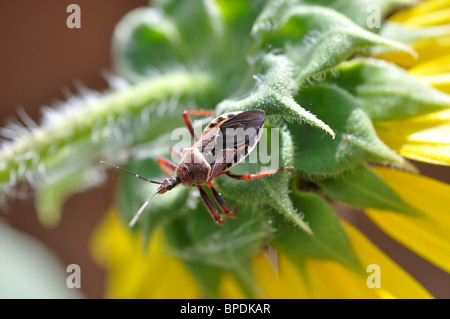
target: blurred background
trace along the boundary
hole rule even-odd
[[[68,92],[76,93],[76,82],[81,83],[92,90],[103,90],[107,88],[107,83],[104,78],[105,71],[111,71],[110,45],[114,26],[126,13],[134,8],[147,5],[147,0],[80,0],[76,1],[56,0],[27,1],[23,0],[6,0],[0,2],[0,20],[2,24],[0,31],[1,48],[0,53],[0,126],[4,126],[8,119],[17,118],[17,108],[22,107],[31,118],[39,122],[41,105],[51,105],[59,100],[64,100]],[[32,192],[28,199],[12,199],[0,208],[0,220],[45,246],[55,255],[64,275],[68,264],[78,264],[81,269],[81,296],[88,298],[103,298],[105,273],[91,258],[89,248],[92,233],[112,204],[114,172],[111,172],[110,177],[103,186],[73,196],[65,203],[62,221],[57,227],[50,229],[45,228],[38,222],[34,206],[34,200]],[[450,276],[395,242],[378,230],[375,225],[361,214],[346,211],[341,213],[346,217],[351,216],[352,222],[393,259],[405,269],[437,298],[450,298]],[[415,163],[422,173],[444,182],[450,183],[450,168]],[[66,12],[67,6],[72,3],[78,4],[81,9],[81,29],[69,29],[66,25],[66,19],[71,14]],[[8,245],[0,245],[0,265],[6,262]],[[0,292],[2,285],[0,273]]]

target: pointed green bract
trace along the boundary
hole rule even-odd
[[[331,70],[338,64],[356,53],[366,52],[368,48],[375,46],[381,46],[396,50],[404,51],[415,56],[414,51],[404,44],[387,39],[365,30],[340,13],[324,7],[314,6],[294,6],[282,5],[276,10],[272,9],[270,13],[264,12],[257,20],[253,29],[253,33],[258,35],[266,43],[270,43],[271,47],[284,48],[286,54],[298,67],[294,77],[299,86],[310,85],[312,81],[323,78],[323,73]]]
[[[391,63],[373,59],[356,59],[341,64],[338,68],[338,76],[330,80],[332,82],[345,89],[355,96],[365,110],[373,121],[377,121],[398,120],[446,109],[450,107],[450,96],[419,81],[403,69]]]
[[[307,111],[294,100],[293,96],[295,84],[292,78],[294,67],[291,61],[282,55],[278,55],[268,54],[262,58],[263,72],[258,78],[254,90],[250,92],[249,96],[239,100],[226,100],[219,104],[218,109],[219,113],[235,111],[243,111],[253,109],[259,109],[264,110],[267,116],[280,116],[289,121],[304,122],[322,129],[334,137],[334,132],[328,125],[311,113]]]
[[[203,55],[206,57],[210,50],[214,47],[214,43],[223,36],[224,29],[222,13],[217,2],[213,0],[194,0],[188,1],[168,0],[156,0],[155,7],[160,9],[177,27],[183,40],[183,46],[182,50],[187,58],[196,58]]]
[[[328,0],[275,0],[267,2],[265,7],[261,14],[255,22],[254,33],[257,33],[259,29],[265,30],[269,30],[277,27],[278,21],[286,14],[296,6],[303,5],[320,6],[328,9],[332,9],[344,15],[360,27],[366,29],[372,29],[379,28],[379,25],[372,25],[378,23],[384,23],[384,17],[394,10],[402,6],[414,4],[416,0]]]
[[[404,167],[410,166],[402,157],[391,150],[377,137],[375,130],[368,116],[357,100],[348,93],[337,87],[321,85],[301,91],[296,98],[302,105],[308,105],[310,111],[327,122],[336,133],[336,138],[333,140],[329,139],[321,132],[304,125],[291,124],[288,126],[292,133],[296,153],[294,165],[307,174],[327,176],[340,174],[347,170],[352,169],[366,162],[382,162]]]
[[[381,26],[386,16],[396,9],[408,5],[413,5],[417,1],[413,0],[340,0],[301,0],[298,2],[309,3],[315,5],[322,5],[335,10],[343,14],[349,18],[359,26],[363,28],[375,30]],[[379,21],[380,25],[375,24]]]
[[[200,278],[200,282],[206,291],[211,290],[211,295],[216,294],[218,276],[217,269],[221,269],[222,273],[229,271],[237,278],[246,294],[251,297],[253,293],[252,282],[252,272],[248,265],[248,260],[253,256],[254,252],[259,250],[265,240],[270,237],[271,229],[265,220],[266,216],[263,210],[252,204],[239,203],[238,207],[240,215],[235,220],[228,219],[220,228],[215,224],[204,204],[197,198],[196,206],[188,211],[186,215],[180,216],[165,225],[165,233],[173,252],[185,262],[194,275]],[[236,206],[238,202],[226,197],[227,204],[231,207]],[[206,267],[206,273],[198,273]],[[207,277],[214,282],[206,283]]]
[[[112,48],[115,68],[115,72],[121,76],[131,80],[136,80],[137,75],[143,76],[152,71],[156,65],[170,67],[183,62],[184,58],[180,53],[181,47],[181,40],[179,32],[176,26],[165,16],[163,12],[154,8],[147,7],[136,9],[128,13],[119,23],[115,28]]]
[[[57,225],[61,217],[62,209],[66,199],[72,194],[83,191],[92,186],[97,184],[102,179],[97,169],[92,169],[87,171],[76,171],[71,174],[53,179],[48,177],[36,189],[36,197],[35,202],[39,220],[45,227],[53,227]]]
[[[178,187],[162,195],[157,195],[153,198],[140,217],[133,229],[141,229],[146,243],[151,236],[156,229],[180,214],[186,209],[189,196],[189,189],[182,187]],[[125,223],[128,224],[139,209],[148,198],[155,192],[158,185],[152,184],[120,171],[116,172],[121,175],[117,191],[117,203]],[[150,159],[139,162],[131,162],[127,167],[127,169],[140,175],[156,181],[161,181],[164,176],[154,159]]]
[[[385,21],[380,28],[377,33],[381,36],[392,40],[410,45],[412,45],[417,41],[430,39],[437,38],[443,36],[448,36],[450,33],[450,25],[446,24],[442,25],[421,27],[409,27],[397,22],[389,21]],[[385,48],[381,47],[375,47],[370,50],[372,55],[377,55],[389,52]]]
[[[304,221],[298,211],[295,210],[289,198],[289,182],[291,174],[291,170],[282,170],[273,175],[246,181],[234,180],[226,176],[217,178],[217,184],[220,189],[226,196],[231,197],[239,201],[263,205],[269,205],[285,217],[290,222],[311,234],[311,230],[306,221]],[[249,156],[250,160],[253,153],[257,153],[263,141],[271,141],[272,147],[267,153],[273,156],[279,149],[278,165],[275,166],[265,167],[259,162],[252,164],[241,163],[231,170],[234,174],[257,173],[277,168],[280,166],[291,167],[294,160],[292,138],[287,131],[274,127],[270,127],[263,134],[261,138],[260,145]],[[273,140],[271,136],[276,134],[279,135],[279,140]],[[273,162],[267,163],[273,165]],[[274,156],[271,160],[275,160]]]
[[[291,195],[294,206],[304,214],[309,223],[315,235],[311,236],[303,232],[288,224],[284,223],[282,218],[276,218],[274,225],[276,230],[273,245],[284,253],[297,265],[304,258],[330,259],[338,262],[357,272],[364,272],[342,225],[335,213],[324,200],[314,193],[308,193],[295,190]]]
[[[418,216],[422,215],[422,213],[402,200],[373,170],[365,165],[362,165],[337,178],[321,179],[314,180],[328,195],[337,200],[356,207],[365,208],[371,208],[396,212]]]
[[[213,298],[218,298],[218,289],[224,270],[220,267],[216,267],[205,263],[200,260],[197,261],[193,260],[183,260],[184,263],[199,282],[205,295],[202,297]],[[181,218],[172,220],[165,224],[164,231],[166,240],[173,251],[169,252],[173,254],[182,254],[183,250],[186,249],[193,245],[192,240],[189,235],[185,226],[185,221]]]

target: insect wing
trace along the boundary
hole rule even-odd
[[[253,150],[260,138],[262,133],[262,128],[265,118],[265,113],[261,110],[251,110],[246,112],[224,114],[215,119],[205,130],[206,134],[201,137],[206,139],[211,140],[211,134],[214,133],[214,143],[210,143],[210,148],[205,148],[205,157],[209,157],[209,162],[211,166],[210,180],[220,172],[229,169],[243,160]]]

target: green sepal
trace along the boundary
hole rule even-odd
[[[57,225],[61,217],[62,208],[67,198],[72,194],[83,191],[99,182],[102,178],[97,168],[93,168],[86,171],[75,171],[67,175],[54,178],[47,176],[43,180],[36,188],[36,196],[35,201],[38,218],[42,225],[49,227],[53,227]]]
[[[149,240],[154,231],[160,226],[166,223],[183,212],[186,208],[190,192],[188,188],[179,186],[169,191],[162,195],[157,194],[151,201],[140,217],[136,224],[132,229],[134,230],[141,229],[144,236],[144,246]],[[142,205],[156,190],[158,185],[153,184],[139,179],[134,176],[119,171],[118,174],[121,174],[117,189],[117,201],[119,209],[125,222],[128,224]],[[154,159],[148,159],[144,161],[135,162],[131,162],[125,167],[129,170],[147,178],[157,181],[161,181],[164,176],[159,167]]]
[[[287,255],[292,260],[295,265],[300,266],[300,272],[304,260],[308,258],[334,260],[359,273],[363,273],[364,271],[347,235],[345,230],[336,214],[323,199],[314,193],[302,192],[295,190],[290,194],[294,206],[304,214],[314,232],[314,236],[310,236],[290,224],[285,222],[281,216],[275,216],[273,226],[276,230],[272,244],[280,251]]]
[[[373,121],[383,121],[404,119],[432,112],[443,110],[450,107],[450,96],[421,82],[403,69],[391,63],[379,60],[371,59],[354,59],[354,60],[342,63],[338,68],[338,76],[329,81],[332,82],[345,89],[355,96],[365,110]]]
[[[198,280],[201,287],[206,298],[218,298],[218,290],[221,278],[224,272],[223,268],[210,265],[205,263],[200,260],[189,260],[183,259],[183,262],[196,279]],[[173,219],[163,226],[164,234],[170,248],[174,254],[178,254],[182,253],[184,249],[188,249],[192,244],[192,239],[189,235],[186,228],[186,218],[190,218],[187,216],[181,216],[183,217]]]
[[[366,165],[361,165],[341,176],[333,178],[323,179],[315,179],[315,182],[332,198],[345,203],[361,208],[371,208],[391,211],[418,216],[423,215],[420,211],[407,203],[392,190],[383,180],[379,175]]]
[[[112,52],[115,71],[118,75],[131,80],[136,80],[137,75],[143,76],[156,67],[162,68],[172,67],[183,62],[184,58],[181,54],[181,40],[179,32],[175,24],[166,17],[163,12],[157,9],[149,7],[138,8],[128,13],[117,25],[115,29],[112,44]]]
[[[403,51],[415,56],[415,52],[409,47],[404,44],[381,37],[360,27],[345,16],[331,9],[319,6],[283,5],[269,14],[264,11],[256,21],[252,32],[261,38],[264,46],[269,43],[271,47],[284,49],[285,53],[297,66],[294,78],[299,86],[309,85],[313,81],[323,78],[324,73],[331,70],[342,61],[357,53],[365,53],[373,46],[383,46],[395,51]]]
[[[379,21],[381,25],[386,23],[385,18],[388,14],[392,13],[394,10],[407,5],[413,5],[417,2],[414,0],[341,0],[338,1],[334,0],[300,0],[300,2],[306,3],[310,3],[314,5],[322,5],[335,10],[343,14],[349,18],[359,26],[366,29],[370,29],[373,31],[380,27],[375,24]]]
[[[208,59],[209,54],[213,52],[223,36],[224,30],[223,18],[222,13],[216,1],[212,0],[192,0],[188,1],[168,0],[156,0],[154,6],[162,11],[176,26],[179,31],[182,41],[180,50],[185,58],[189,60]]]
[[[237,207],[239,214],[235,219],[227,218],[224,224],[220,227],[215,224],[204,204],[199,202],[195,213],[190,213],[194,216],[187,221],[187,228],[194,244],[188,252],[189,255],[198,256],[200,261],[223,269],[231,272],[238,282],[246,295],[250,298],[253,297],[253,293],[256,288],[251,267],[251,259],[271,234],[271,229],[267,222],[263,209],[258,205],[246,203],[242,203],[222,194],[226,202],[229,207]]]
[[[265,4],[266,0],[251,0],[247,1],[237,0],[228,0],[226,1],[218,1],[218,5],[220,8],[226,28],[225,30],[228,34],[229,37],[232,36],[232,38],[228,39],[234,41],[244,46],[248,46],[248,42],[251,42],[251,29],[255,20],[260,13]]]
[[[328,125],[311,113],[307,111],[296,102],[293,97],[295,84],[292,77],[293,76],[294,66],[290,60],[282,55],[267,54],[261,58],[261,75],[257,77],[257,82],[255,87],[247,97],[239,100],[226,100],[220,103],[217,108],[218,113],[237,111],[243,111],[253,109],[260,109],[266,112],[266,116],[280,116],[289,121],[304,122],[322,129],[334,137],[334,132]]]
[[[210,290],[211,295],[217,294],[219,269],[223,272],[230,271],[238,281],[247,297],[252,297],[255,286],[251,266],[251,259],[270,235],[271,231],[270,225],[266,222],[266,216],[263,209],[256,205],[236,202],[233,198],[224,197],[229,207],[239,207],[239,216],[234,219],[227,219],[222,226],[218,226],[211,217],[201,199],[197,198],[196,207],[189,210],[185,215],[176,218],[164,226],[166,235],[170,237],[168,241],[175,254],[184,261],[193,273],[200,281],[207,280],[206,275],[210,276],[214,283],[206,283],[202,284],[205,291]],[[196,264],[200,264],[207,268],[208,273],[200,274],[201,266],[196,268]],[[178,242],[177,246],[173,245]]]
[[[312,231],[293,206],[289,197],[289,180],[292,175],[290,170],[284,170],[272,175],[250,180],[235,180],[225,176],[218,177],[216,180],[217,186],[227,197],[231,197],[242,202],[253,203],[263,205],[269,205],[293,223],[309,233]],[[230,171],[235,174],[258,173],[265,171],[278,168],[278,166],[291,167],[294,160],[292,138],[288,131],[274,127],[270,128],[277,131],[271,131],[269,126],[269,129],[264,131],[258,146],[249,156],[245,163],[240,163]],[[252,153],[257,153],[262,144],[267,142],[272,144],[266,146],[269,154],[279,154],[278,165],[275,167],[265,167],[260,162],[249,164],[248,160],[252,158]],[[273,141],[272,135],[279,132],[278,140]]]
[[[288,127],[292,134],[296,151],[295,166],[309,175],[316,175],[327,176],[340,174],[347,170],[352,169],[366,162],[377,162],[390,164],[401,167],[410,168],[410,164],[399,155],[387,147],[378,137],[370,119],[361,106],[358,100],[344,90],[334,86],[322,85],[306,89],[300,92],[296,99],[303,105],[308,105],[310,111],[328,123],[336,133],[336,139],[330,140],[324,133],[305,125],[289,124]]]
[[[380,36],[399,42],[407,44],[412,44],[417,41],[428,39],[431,39],[442,36],[446,36],[450,34],[450,25],[447,24],[443,25],[437,25],[421,27],[409,27],[404,24],[391,21],[384,21],[381,27],[377,32]],[[386,52],[385,48],[379,47],[374,47],[371,51],[372,55],[376,55],[381,54]]]

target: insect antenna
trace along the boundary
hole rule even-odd
[[[148,198],[140,208],[136,214],[134,216],[130,222],[129,225],[130,228],[133,227],[146,207],[151,200],[162,188],[161,186],[159,187],[158,187],[157,191]]]
[[[104,161],[100,161],[101,164],[105,164],[117,169],[118,169],[136,177],[148,182],[156,184],[162,184],[161,182],[153,181],[143,177],[135,173],[121,167],[114,164],[109,163]]]

